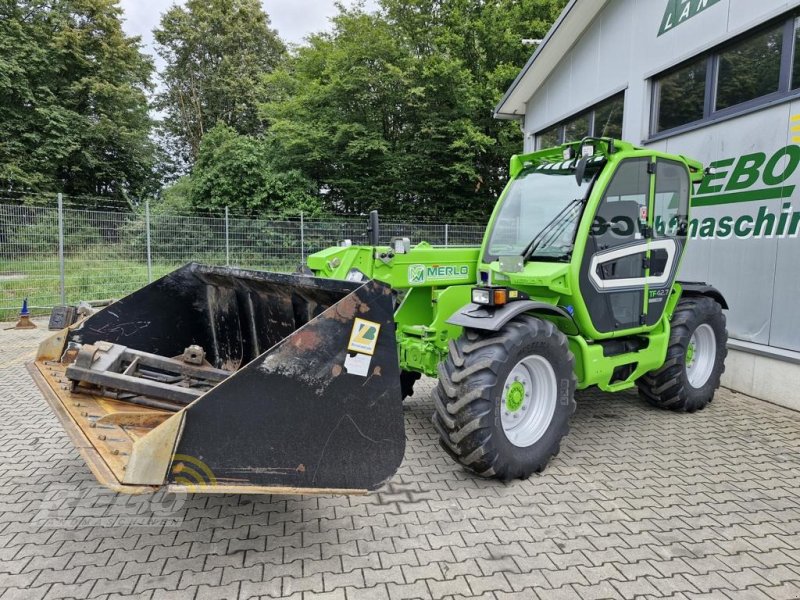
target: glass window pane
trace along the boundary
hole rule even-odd
[[[687,232],[689,197],[689,178],[686,168],[679,163],[667,160],[658,159],[656,169],[656,180],[654,210],[654,228],[656,237],[685,237]]]
[[[589,114],[585,114],[577,117],[565,125],[565,142],[579,141],[590,135],[589,126]]]
[[[590,235],[594,236],[605,249],[628,243],[639,233],[642,210],[648,206],[650,193],[650,175],[648,171],[649,159],[628,159],[619,166],[598,208]]]
[[[782,25],[747,39],[719,54],[719,72],[717,90],[716,110],[720,110],[778,91],[779,87],[783,33]]]
[[[656,132],[667,130],[702,119],[704,115],[707,59],[703,58],[658,80],[658,116]]]
[[[537,139],[537,149],[544,149],[560,145],[562,142],[562,126],[557,126],[547,130],[546,130],[538,134]]]
[[[795,33],[794,56],[792,71],[792,89],[796,89],[800,87],[800,18],[795,20]]]
[[[595,111],[595,125],[593,134],[597,137],[609,137],[618,139],[622,139],[622,129],[624,106],[624,94],[616,97],[598,107]]]

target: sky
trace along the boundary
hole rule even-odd
[[[329,19],[336,14],[335,0],[263,0],[264,7],[271,19],[272,27],[277,29],[282,39],[290,43],[301,43],[306,36],[329,27]],[[158,25],[161,15],[171,6],[182,1],[170,0],[121,0],[121,5],[125,12],[124,30],[131,35],[140,35],[147,51],[151,51],[152,43],[152,30]],[[370,10],[376,8],[377,0],[366,0],[365,7]],[[344,4],[353,4],[352,0],[345,0]]]

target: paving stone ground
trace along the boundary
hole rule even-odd
[[[385,490],[365,497],[261,497],[208,495],[132,497],[118,496],[98,487],[23,368],[44,332],[0,331],[0,598],[238,598],[347,599],[459,598],[582,599],[629,598],[800,599],[800,415],[723,389],[709,409],[691,416],[662,412],[641,403],[635,394],[581,393],[571,432],[561,452],[542,476],[507,484],[473,478],[451,463],[440,449],[430,420],[432,380],[423,380],[405,410],[408,440],[405,463]]]

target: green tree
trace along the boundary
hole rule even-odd
[[[474,168],[478,155],[493,142],[475,129],[469,118],[477,106],[463,65],[444,56],[415,57],[386,18],[361,11],[344,9],[334,20],[333,33],[312,36],[307,47],[301,48],[292,63],[267,79],[265,95],[272,99],[263,106],[265,118],[273,124],[270,134],[285,166],[296,165],[315,182],[330,210],[360,213],[375,207],[396,214],[439,213],[445,206],[460,207],[481,176]]]
[[[394,214],[420,214],[441,217],[486,216],[506,180],[508,159],[522,147],[518,124],[494,121],[491,111],[531,52],[522,43],[523,38],[544,36],[566,0],[382,0],[379,14],[366,14],[362,7],[340,10],[330,33],[315,35],[289,62],[265,79],[263,117],[272,124],[269,135],[278,151],[277,162],[298,168],[315,182],[330,210],[360,213],[375,207]]]
[[[494,200],[506,183],[508,160],[523,147],[518,122],[495,120],[492,111],[529,57],[532,49],[523,44],[522,39],[543,39],[566,5],[566,0],[421,0],[380,0],[388,22],[409,43],[416,56],[444,56],[459,61],[469,73],[467,80],[473,97],[470,120],[479,132],[494,141],[478,158],[475,166],[481,176],[478,182],[480,200],[473,204],[483,213],[491,209]]]
[[[174,6],[163,15],[160,26],[154,33],[157,44],[156,50],[166,64],[161,75],[165,90],[158,96],[157,105],[165,114],[164,125],[167,132],[179,140],[183,152],[190,163],[197,158],[203,135],[218,123],[224,124],[243,134],[257,135],[264,130],[257,113],[257,83],[264,74],[272,71],[285,54],[285,47],[272,28],[259,0],[188,0],[184,6]]]
[[[188,198],[193,208],[203,210],[222,209],[227,206],[239,211],[251,213],[294,214],[314,214],[318,212],[320,203],[311,182],[298,171],[290,169],[275,170],[271,157],[275,153],[270,151],[265,140],[241,134],[221,123],[204,135],[188,188]]]
[[[139,38],[125,36],[121,27],[121,9],[116,0],[4,0],[0,5],[0,128],[0,183],[6,191],[29,192],[63,192],[67,194],[125,198],[138,197],[153,191],[159,185],[154,170],[157,152],[149,137],[151,126],[146,95],[151,86],[152,62],[141,51]]]

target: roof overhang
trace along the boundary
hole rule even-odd
[[[494,117],[498,119],[519,119],[525,116],[526,104],[540,86],[560,63],[564,56],[574,45],[605,6],[609,0],[571,0],[563,11],[494,110]]]

